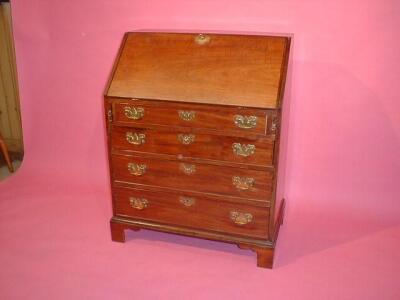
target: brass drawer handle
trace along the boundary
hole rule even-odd
[[[179,109],[178,114],[180,118],[181,119],[185,121],[191,121],[195,119],[196,113],[195,111],[186,111],[180,110]]]
[[[248,177],[243,177],[235,176],[233,177],[232,178],[232,182],[235,187],[240,190],[247,190],[253,187],[256,179]]]
[[[230,213],[230,217],[232,221],[236,224],[241,225],[245,225],[252,222],[253,220],[253,215],[250,213],[246,213],[235,211],[231,211]]]
[[[137,120],[142,119],[144,115],[144,108],[140,107],[133,107],[125,106],[124,109],[124,113],[126,117],[130,119]]]
[[[140,145],[145,143],[145,141],[146,135],[142,133],[136,134],[138,133],[128,132],[126,134],[126,139],[128,143],[135,145]]]
[[[234,118],[234,122],[236,126],[240,128],[247,129],[255,128],[257,125],[257,120],[258,120],[257,116],[251,116],[235,115]]]
[[[141,198],[130,197],[129,199],[131,207],[139,210],[143,210],[143,209],[148,207],[148,203],[149,203],[147,199]]]
[[[247,157],[254,154],[256,149],[256,146],[252,144],[247,144],[233,143],[232,145],[233,153],[238,156],[242,156]]]
[[[178,139],[182,144],[187,145],[188,145],[194,142],[195,140],[195,135],[191,134],[178,134]]]
[[[137,176],[143,176],[146,171],[147,165],[145,164],[127,163],[129,164],[127,166],[130,173],[131,174]]]
[[[196,171],[196,166],[192,164],[180,163],[179,166],[180,170],[184,173],[188,175],[191,175],[195,173]]]
[[[195,198],[183,196],[180,196],[179,198],[180,204],[181,202],[184,206],[189,207],[193,206],[194,205],[196,201]]]

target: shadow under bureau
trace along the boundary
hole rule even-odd
[[[257,253],[257,265],[261,267],[272,267],[274,250],[280,225],[283,219],[284,202],[277,190],[281,189],[278,168],[279,158],[284,150],[280,149],[282,108],[290,41],[290,37],[276,36],[131,32],[125,34],[105,95],[105,109],[112,191],[113,215],[111,222],[111,234],[114,241],[125,242],[124,229],[138,230],[143,228],[233,243],[244,249],[251,249]]]

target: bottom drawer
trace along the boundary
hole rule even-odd
[[[254,206],[246,203],[238,203],[237,199],[229,202],[229,198],[221,198],[206,196],[195,196],[177,192],[162,192],[137,189],[119,188],[113,189],[114,203],[114,214],[118,216],[122,216],[140,219],[156,221],[161,223],[177,225],[232,234],[264,239],[268,238],[269,208],[267,207]]]

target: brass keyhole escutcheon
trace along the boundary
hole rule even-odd
[[[181,163],[179,164],[179,168],[184,174],[189,175],[191,175],[195,173],[196,171],[196,166],[192,164]]]
[[[183,196],[181,196],[180,195],[179,200],[184,206],[189,207],[193,206],[195,203],[195,198]]]
[[[178,113],[180,119],[184,121],[192,121],[194,120],[196,116],[196,112],[194,111],[189,111],[179,110]]]
[[[198,34],[195,38],[195,42],[200,45],[204,45],[209,43],[210,41],[210,36],[203,34]]]
[[[178,137],[178,139],[182,144],[187,145],[192,144],[195,140],[195,135],[191,134],[180,134],[176,137]]]

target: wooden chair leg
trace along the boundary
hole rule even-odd
[[[3,154],[5,158],[8,168],[11,173],[15,171],[14,170],[11,160],[9,156],[8,150],[4,140],[0,137],[0,147]]]

